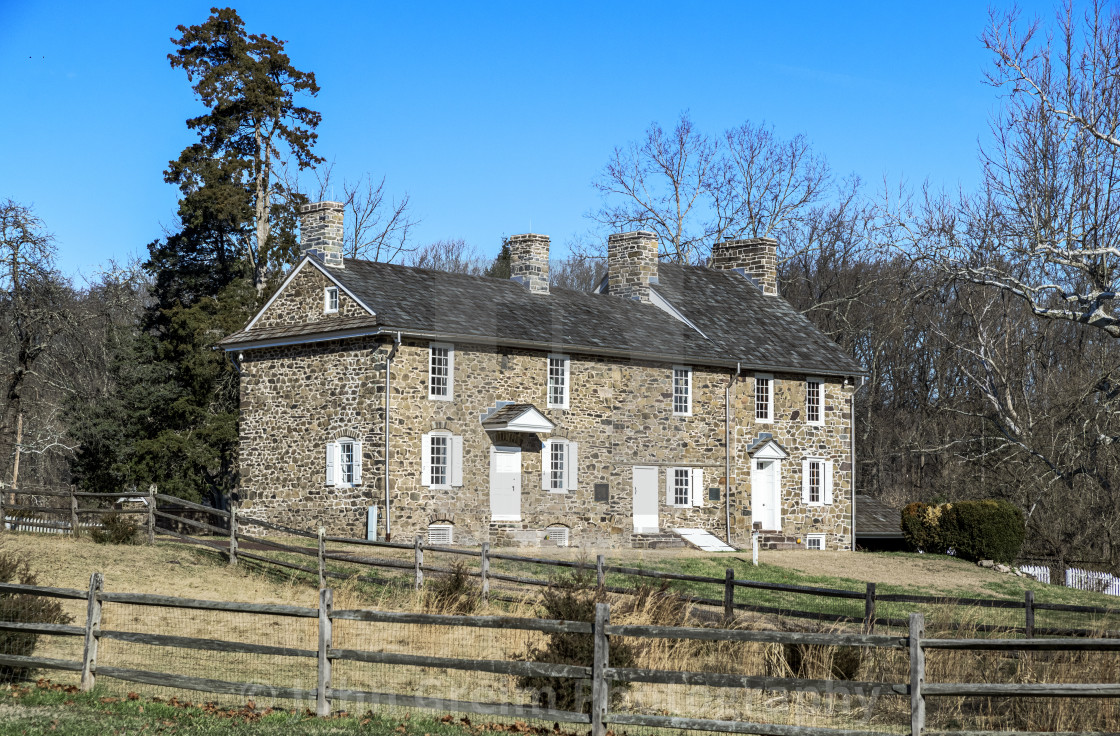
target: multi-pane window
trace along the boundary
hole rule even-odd
[[[691,369],[687,367],[673,367],[673,413],[677,415],[687,415],[691,414]]]
[[[818,460],[809,460],[807,464],[808,470],[808,478],[807,482],[808,496],[808,503],[815,504],[823,503],[823,462]]]
[[[453,352],[452,346],[433,343],[430,347],[429,388],[429,397],[439,399],[451,399],[452,386]]]
[[[547,403],[550,408],[567,408],[568,404],[569,386],[568,368],[569,364],[568,357],[561,355],[550,355],[548,359],[548,392]]]
[[[813,379],[808,379],[806,383],[806,420],[810,423],[822,423],[822,384],[819,380]]]
[[[765,376],[755,376],[755,385],[756,420],[761,421],[772,421],[772,378]]]
[[[550,490],[557,491],[563,491],[567,489],[566,474],[566,455],[567,445],[562,442],[554,442],[549,443],[550,451],[550,477],[549,482]]]
[[[324,296],[324,311],[327,313],[337,313],[339,306],[339,302],[338,287],[336,286],[325,287]]]
[[[433,486],[441,486],[448,485],[449,463],[449,437],[445,435],[430,435],[430,448],[429,483]]]
[[[343,442],[339,443],[339,475],[340,483],[350,485],[354,484],[355,477],[354,448],[353,442]]]
[[[813,550],[820,551],[824,549],[824,534],[813,534],[811,535],[807,535],[806,540],[806,548],[809,550]]]
[[[675,468],[673,482],[673,496],[674,504],[678,506],[687,506],[691,504],[691,477],[692,473],[690,468]]]

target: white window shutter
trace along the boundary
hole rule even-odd
[[[823,500],[825,504],[829,505],[833,503],[833,461],[822,462],[823,476]]]
[[[353,444],[353,461],[354,465],[353,476],[353,485],[359,485],[362,481],[362,446],[361,442],[355,441]]]
[[[566,464],[566,478],[568,490],[578,490],[578,469],[579,465],[578,458],[578,442],[568,442]]]
[[[336,484],[335,475],[336,462],[335,460],[337,452],[337,444],[333,442],[329,442],[326,446],[326,486],[332,486]]]
[[[695,507],[703,507],[704,486],[703,468],[692,468],[691,485],[692,505]]]
[[[808,506],[810,495],[809,491],[810,483],[810,460],[803,460],[802,467],[802,503]]]
[[[421,484],[426,487],[431,487],[431,434],[427,433],[422,435],[422,443]]]
[[[674,472],[674,468],[667,466],[665,476],[666,504],[670,506],[674,505],[674,491],[673,486]]]
[[[551,440],[544,440],[542,444],[541,456],[542,460],[541,489],[547,492],[551,490],[550,478],[551,464]]]
[[[451,436],[451,486],[458,487],[463,485],[463,440],[462,436]]]

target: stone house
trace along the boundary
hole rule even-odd
[[[273,297],[244,329],[222,341],[241,371],[240,494],[244,514],[299,528],[326,527],[331,533],[456,544],[655,546],[677,529],[704,529],[736,546],[749,545],[753,521],[773,538],[813,549],[851,549],[853,537],[853,392],[863,369],[777,294],[776,241],[763,239],[717,242],[709,267],[659,263],[655,235],[642,231],[610,235],[606,273],[594,293],[549,287],[549,237],[530,233],[510,238],[512,279],[504,280],[342,258],[342,204],[323,202],[303,207],[303,257]]]

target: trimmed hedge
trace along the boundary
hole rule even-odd
[[[1025,540],[1025,522],[1021,511],[1010,502],[999,500],[977,500],[938,505],[931,505],[918,502],[907,505],[901,513],[901,526],[905,540],[912,550],[941,554],[951,550],[958,557],[973,561],[988,559],[1009,564],[1016,559]]]
[[[959,501],[947,506],[940,519],[941,537],[946,546],[953,549],[958,557],[973,561],[989,559],[1010,565],[1018,556],[1025,539],[1025,522],[1022,512],[1014,505],[1004,500]]]

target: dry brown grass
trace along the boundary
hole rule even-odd
[[[208,552],[168,546],[119,548],[96,545],[84,540],[15,534],[6,544],[35,549],[42,584],[84,589],[90,571],[103,571],[107,589],[214,599],[317,605],[316,591],[303,583],[286,583],[276,577],[228,568]],[[909,699],[891,695],[843,696],[803,692],[785,693],[721,688],[637,684],[624,694],[620,709],[626,712],[740,720],[804,726],[866,727],[901,732],[908,727]],[[908,679],[908,654],[901,650],[851,650],[838,647],[793,647],[771,644],[630,639],[637,646],[637,667],[871,682],[905,683]],[[951,729],[1120,730],[1120,718],[1115,700],[950,698],[929,700],[929,727]],[[249,642],[312,649],[317,646],[316,620],[106,604],[102,628]],[[927,670],[929,682],[1120,682],[1120,655],[1095,652],[1014,654],[1010,653],[930,651]],[[483,659],[518,659],[545,643],[543,634],[511,630],[335,622],[335,647]],[[153,647],[103,640],[99,659],[102,664],[288,687],[314,688],[315,660]],[[516,678],[462,671],[338,662],[334,672],[334,687],[466,700],[531,704],[532,694],[517,687]],[[346,582],[335,586],[335,608],[373,608],[406,611],[431,611],[450,604],[436,600],[432,594]],[[684,623],[688,606],[654,591],[645,596],[612,599],[613,623]],[[529,593],[514,603],[494,603],[476,612],[530,617],[540,615],[537,597]],[[44,638],[38,655],[77,659],[80,639]],[[764,616],[743,616],[734,626],[750,629],[776,629],[780,622]],[[109,687],[127,692],[141,686],[104,680]],[[933,636],[947,622],[934,619],[926,624]],[[79,620],[84,619],[84,602],[69,605]],[[143,688],[152,695],[184,695],[170,690]],[[197,699],[220,700],[217,696],[197,694]],[[977,610],[974,621],[984,621],[984,612]]]

